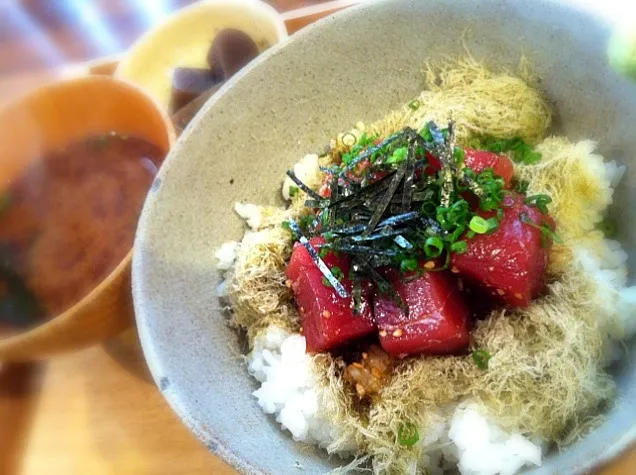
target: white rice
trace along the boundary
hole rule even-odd
[[[316,179],[320,175],[318,174],[319,168],[319,157],[315,154],[308,154],[295,164],[293,169],[294,173],[301,181],[311,188],[315,188],[319,184]],[[296,187],[296,184],[286,175],[282,188],[282,195],[285,200],[290,200],[290,191],[291,187]]]
[[[254,348],[248,357],[248,370],[262,385],[253,393],[265,413],[274,415],[283,428],[289,431],[295,441],[314,444],[327,449],[341,438],[341,432],[325,416],[331,409],[321,387],[310,356],[305,351],[305,337],[291,333],[271,325],[266,331],[256,338]],[[450,418],[441,417],[421,430],[422,438],[417,444],[421,454],[416,466],[426,469],[431,475],[441,475],[447,469],[457,466],[463,475],[512,475],[525,465],[541,465],[541,447],[518,433],[505,432],[480,412],[477,404],[467,401],[455,407]],[[355,441],[351,441],[350,445],[339,447],[338,453],[346,455],[356,449]]]
[[[297,334],[292,334],[275,326],[271,326],[256,338],[253,351],[248,355],[248,372],[263,384],[253,393],[265,413],[274,415],[282,427],[290,431],[294,440],[311,444],[345,455],[356,449],[355,441],[349,440],[346,445],[339,444],[337,450],[333,450],[333,444],[342,439],[341,430],[329,421],[325,415],[335,409],[329,404],[330,399],[318,382],[319,378],[310,355],[306,353],[305,338]]]

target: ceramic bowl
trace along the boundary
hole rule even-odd
[[[465,0],[384,0],[362,4],[322,21],[293,36],[285,45],[272,49],[227,85],[206,107],[178,142],[157,179],[161,183],[148,198],[138,230],[133,267],[133,291],[137,321],[145,356],[158,386],[179,416],[211,450],[245,474],[292,474],[297,461],[308,474],[322,474],[343,463],[293,442],[272,417],[262,414],[251,394],[257,385],[247,376],[235,332],[227,326],[214,292],[219,279],[212,252],[224,241],[240,239],[244,226],[231,209],[235,201],[276,204],[284,171],[305,154],[322,150],[330,137],[360,121],[371,122],[414,97],[422,89],[421,70],[424,59],[466,54],[466,46],[476,58],[494,66],[515,67],[522,53],[528,55],[542,78],[542,86],[558,111],[557,130],[574,140],[590,137],[597,139],[602,154],[631,166],[616,196],[617,216],[622,223],[620,239],[630,254],[629,269],[635,275],[636,228],[628,224],[636,221],[636,169],[633,158],[636,150],[636,85],[614,73],[608,65],[606,50],[613,26],[608,19],[572,3],[553,1],[499,0],[476,2]],[[636,353],[629,343],[629,355],[612,369],[618,386],[618,398],[603,424],[587,437],[560,453],[551,454],[534,473],[580,473],[619,453],[636,438]]]
[[[0,110],[0,186],[4,188],[41,155],[86,137],[113,132],[144,138],[154,143],[167,153],[176,138],[172,123],[154,100],[134,85],[105,76],[86,76],[45,85],[8,105]],[[132,256],[131,251],[112,272],[87,295],[65,312],[28,331],[0,340],[0,361],[40,359],[59,352],[79,348],[112,336],[132,324],[132,307],[130,287],[130,268]]]
[[[207,60],[208,51],[217,32],[226,28],[240,29],[252,37],[261,51],[287,38],[287,31],[280,15],[269,5],[258,0],[202,0],[180,10],[171,16],[163,23],[152,29],[135,42],[122,59],[115,72],[116,76],[133,82],[151,94],[167,109],[170,103],[172,70],[176,67],[190,67],[203,68],[208,67]]]

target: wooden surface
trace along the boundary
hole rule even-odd
[[[237,473],[208,452],[179,421],[151,381],[133,329],[109,342],[38,365],[6,366],[0,369],[0,474],[47,475],[228,475]],[[170,10],[192,2],[188,0],[24,0],[20,1],[0,0],[0,103],[31,87],[58,75],[61,68],[120,51]],[[603,470],[601,475],[624,475],[636,473],[636,451],[632,451]],[[269,0],[280,12],[320,2],[306,0]],[[286,18],[291,32],[318,18],[311,15],[303,18]]]

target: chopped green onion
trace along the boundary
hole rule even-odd
[[[521,194],[525,194],[527,191],[529,186],[529,182],[526,180],[521,180],[515,185],[514,190],[517,192]]]
[[[457,165],[457,166],[461,166],[464,164],[465,158],[465,150],[461,148],[457,147],[456,146],[453,153],[453,157]]]
[[[387,164],[398,164],[405,160],[407,158],[408,152],[408,148],[406,147],[400,147],[395,150],[392,154],[386,161]]]
[[[435,258],[440,256],[444,250],[444,244],[442,240],[438,237],[429,237],[425,242],[424,247],[424,251],[427,257],[431,258]]]
[[[320,258],[323,259],[329,254],[330,250],[327,248],[321,248],[318,253]]]
[[[432,142],[433,140],[433,136],[430,130],[429,123],[426,123],[424,126],[418,133],[426,142]]]
[[[299,188],[295,186],[290,186],[289,191],[289,197],[292,198],[299,192]]]
[[[468,248],[467,242],[465,241],[458,241],[451,244],[450,251],[459,254],[463,254],[467,252]]]
[[[488,370],[489,360],[491,359],[491,355],[488,351],[484,350],[476,350],[472,352],[472,356],[473,360],[480,370]]]
[[[409,108],[414,111],[418,110],[421,105],[421,103],[418,99],[411,101],[408,105]]]
[[[437,205],[431,200],[427,200],[429,201],[424,201],[421,206],[421,211],[424,215],[431,216],[435,215],[437,210]]]
[[[400,261],[400,270],[403,272],[413,271],[417,270],[418,266],[418,260],[415,258],[405,258]]]
[[[553,231],[552,231],[548,225],[544,224],[538,224],[533,221],[526,213],[520,213],[520,221],[535,228],[540,230],[542,234],[542,246],[545,247],[545,239],[549,238],[550,239],[559,244],[563,244],[563,240]]]
[[[474,138],[469,141],[469,146],[476,149],[490,151],[498,153],[510,152],[511,157],[515,162],[530,165],[538,162],[542,157],[539,152],[534,151],[533,147],[518,137],[510,139],[499,139],[488,136],[478,138]]]
[[[479,216],[473,216],[469,224],[469,228],[475,233],[480,234],[486,234],[490,230],[491,224],[485,219]]]
[[[495,217],[490,217],[492,218],[487,219],[488,227],[489,225],[488,233],[491,233],[495,231],[499,228],[500,221]]]
[[[343,135],[341,140],[344,146],[350,147],[354,146],[358,141],[358,138],[353,134],[354,133],[348,132],[344,134]],[[345,138],[350,138],[349,140],[345,141]]]
[[[315,216],[311,214],[309,214],[303,216],[299,218],[298,223],[299,227],[304,228],[308,228],[313,222],[315,218]]]
[[[607,218],[602,221],[596,225],[597,229],[603,232],[604,236],[608,238],[612,238],[616,237],[618,229],[617,221]]]
[[[547,205],[551,203],[552,201],[551,197],[545,194],[540,194],[527,197],[523,202],[528,205],[537,207],[542,213],[547,214],[548,210]]]
[[[343,280],[344,274],[343,272],[339,267],[335,266],[329,270],[331,271],[331,272],[335,278],[339,281]],[[323,277],[322,280],[323,285],[327,287],[332,287],[332,285],[330,281],[325,277]]]
[[[398,443],[403,446],[410,447],[416,444],[419,440],[419,433],[416,426],[412,423],[403,423],[398,432]]]

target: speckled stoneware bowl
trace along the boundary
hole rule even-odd
[[[558,130],[573,139],[597,137],[603,154],[629,164],[636,151],[636,86],[609,70],[605,50],[613,26],[605,19],[571,3],[549,1],[387,0],[357,6],[308,28],[283,45],[273,48],[224,88],[193,121],[169,157],[153,187],[141,219],[135,247],[133,274],[135,309],[144,352],[158,386],[177,413],[208,448],[242,472],[252,474],[291,474],[297,461],[307,474],[322,474],[342,463],[293,442],[271,417],[263,414],[250,394],[256,387],[245,371],[235,333],[227,327],[214,293],[218,278],[213,257],[215,248],[227,240],[240,238],[244,227],[231,209],[235,200],[277,204],[284,171],[306,153],[322,150],[330,137],[360,120],[373,121],[416,95],[422,86],[419,70],[424,59],[465,52],[459,38],[468,29],[466,44],[475,57],[494,65],[514,65],[523,51],[531,57],[543,79],[542,85],[558,110]],[[633,344],[629,356],[614,369],[620,396],[604,424],[584,440],[561,453],[551,455],[535,473],[574,473],[584,471],[616,454],[636,438],[636,371]],[[631,254],[630,269],[634,272],[636,243],[636,206],[636,167],[632,167],[618,193],[623,244]]]

